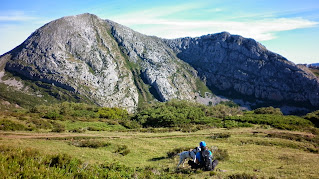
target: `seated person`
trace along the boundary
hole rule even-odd
[[[189,160],[188,164],[192,166],[190,167],[194,169],[200,168],[206,171],[208,171],[215,170],[213,169],[217,166],[218,162],[217,160],[212,161],[213,155],[212,157],[212,152],[208,150],[205,142],[203,141],[201,141],[200,144],[201,151],[196,153],[196,156],[194,161]]]

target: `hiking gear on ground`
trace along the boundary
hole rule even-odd
[[[210,153],[208,150],[203,150],[205,151],[201,151],[201,157],[200,164],[202,168],[206,171],[208,171],[212,170],[212,161]]]

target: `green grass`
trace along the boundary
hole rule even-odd
[[[108,177],[129,178],[135,177],[144,178],[203,178],[207,177],[220,178],[252,177],[265,178],[319,178],[319,172],[316,168],[319,156],[318,130],[311,121],[315,122],[317,118],[317,112],[309,114],[303,118],[295,116],[286,116],[279,114],[256,114],[249,112],[242,114],[238,109],[223,105],[209,107],[183,101],[173,101],[165,103],[156,104],[145,108],[133,116],[120,109],[99,107],[80,103],[64,103],[45,106],[37,106],[29,110],[1,111],[0,116],[0,137],[1,141],[0,154],[0,165],[5,177],[9,176],[34,177],[44,178],[51,177],[77,178],[79,176],[86,178],[99,178]],[[213,149],[213,155],[220,161],[216,171],[212,172],[207,172],[191,170],[188,165],[182,169],[175,169],[179,160],[177,153],[194,148],[203,140],[208,144],[209,149]],[[159,125],[155,128],[143,128],[142,125],[148,120],[155,122],[159,118],[163,123],[171,122],[172,126]],[[29,167],[25,171],[23,167]]]
[[[274,132],[277,130],[271,129],[238,128],[229,130],[221,129],[206,129],[191,133],[175,132],[155,133],[125,132],[92,132],[78,135],[90,137],[93,139],[83,139],[65,138],[62,140],[53,139],[48,141],[46,137],[40,138],[28,139],[28,138],[16,140],[2,136],[1,144],[10,147],[19,147],[23,149],[31,148],[39,151],[40,155],[61,155],[65,153],[72,158],[87,164],[94,165],[102,163],[117,163],[121,166],[123,165],[129,168],[127,175],[131,170],[135,171],[139,168],[143,174],[147,173],[149,168],[163,174],[163,176],[180,176],[184,178],[195,178],[210,177],[211,172],[196,172],[191,170],[186,164],[186,168],[180,170],[176,170],[176,166],[179,160],[177,156],[167,157],[167,153],[171,151],[175,148],[181,148],[181,150],[185,150],[193,148],[198,145],[199,141],[205,140],[209,147],[216,146],[221,150],[224,156],[228,155],[227,160],[221,160],[217,168],[220,169],[214,173],[214,177],[225,178],[232,175],[245,174],[255,176],[268,178],[270,177],[283,178],[303,178],[318,177],[319,173],[316,168],[319,155],[301,148],[306,143],[279,138],[270,138],[264,137],[270,132]],[[92,148],[88,147],[78,147],[71,144],[72,141],[98,141],[108,145],[105,147]],[[214,139],[210,136],[223,134],[226,133],[230,135],[229,137]],[[55,137],[62,134],[70,137],[70,133],[50,134]],[[24,135],[32,135],[36,136],[41,134],[35,133],[25,133]],[[120,153],[126,150],[130,150],[124,155]],[[258,130],[259,134],[253,134],[252,131]],[[96,140],[92,137],[98,137]],[[292,133],[288,131],[285,133]]]
[[[66,130],[70,131],[71,130],[79,128],[85,128],[89,130],[91,129],[92,131],[117,131],[127,129],[121,125],[117,124],[113,125],[106,122],[93,122],[75,121],[60,121],[60,123],[65,125]],[[94,129],[96,129],[96,130],[92,130]]]

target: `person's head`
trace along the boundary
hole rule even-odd
[[[199,143],[201,150],[205,150],[206,149],[206,145],[205,141],[202,141]]]

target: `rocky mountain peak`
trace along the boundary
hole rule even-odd
[[[205,98],[205,92],[214,92],[233,99],[250,101],[244,105],[254,106],[271,104],[277,107],[286,106],[300,106],[313,109],[319,107],[319,79],[305,67],[296,65],[279,55],[268,50],[261,44],[252,39],[224,32],[193,38],[188,37],[168,40],[152,36],[147,36],[110,20],[103,20],[94,15],[86,13],[74,16],[64,17],[53,21],[36,30],[29,38],[16,48],[0,57],[5,71],[36,82],[40,82],[53,85],[71,92],[79,98],[85,98],[101,106],[116,107],[123,107],[133,112],[141,102],[158,101],[165,101],[173,99],[182,99],[194,101],[201,94]]]

